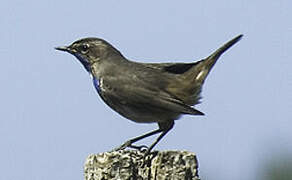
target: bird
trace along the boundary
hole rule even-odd
[[[175,121],[183,115],[204,115],[204,113],[194,108],[195,105],[200,103],[202,87],[207,76],[221,55],[228,49],[240,40],[244,36],[240,34],[226,43],[210,55],[196,62],[192,62],[186,63],[182,62],[178,63],[174,62],[160,63],[144,63],[131,60],[125,57],[121,52],[108,42],[100,38],[91,37],[80,39],[67,46],[55,47],[56,50],[67,52],[76,57],[84,67],[87,72],[91,75],[94,87],[103,101],[112,109],[124,117],[132,121],[139,123],[158,123],[158,129],[133,138],[114,149],[117,150],[122,150],[126,148],[130,148],[141,149],[146,148],[146,153],[150,153],[157,143],[174,127]],[[140,146],[133,144],[140,140],[156,134],[160,134],[150,146],[140,145]]]

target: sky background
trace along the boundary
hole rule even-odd
[[[210,73],[203,88],[203,103],[195,107],[205,113],[204,117],[184,116],[177,121],[172,131],[155,147],[159,150],[187,150],[196,153],[199,161],[199,174],[202,179],[215,180],[266,180],[281,174],[285,176],[282,180],[291,179],[292,163],[292,24],[292,0],[248,0],[229,0],[213,1],[209,0],[169,1],[165,0],[157,1],[153,0],[141,1],[128,0],[86,1],[23,1],[10,0],[1,3],[0,12],[0,80],[1,84],[0,105],[0,180],[50,180],[67,179],[78,180],[83,179],[83,165],[86,157],[90,154],[108,151],[133,137],[157,128],[157,124],[137,124],[122,117],[105,105],[96,93],[88,74],[77,60],[71,55],[53,50],[55,46],[68,45],[78,39],[85,37],[99,37],[107,40],[122,52],[129,59],[144,62],[193,62],[206,57],[224,43],[239,34],[244,34],[243,39],[224,54]],[[153,137],[140,143],[151,144]]]

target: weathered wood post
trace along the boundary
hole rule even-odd
[[[136,150],[122,150],[118,151],[107,152],[98,154],[89,155],[86,160],[84,170],[85,180],[200,180],[198,174],[198,162],[196,157],[194,153],[186,151],[155,151],[150,155],[145,158],[144,153]]]

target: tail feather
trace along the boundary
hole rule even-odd
[[[193,76],[195,81],[202,84],[206,78],[210,71],[213,67],[216,62],[223,53],[236,43],[241,39],[243,35],[241,34],[226,43],[218,49],[208,57],[200,62],[194,69]]]
[[[188,105],[192,105],[200,103],[200,94],[202,86],[207,76],[214,65],[220,56],[228,49],[241,39],[243,35],[240,35],[229,41],[218,49],[208,57],[204,59],[193,64],[193,66],[188,70],[184,73],[183,72],[182,76],[184,80],[180,82],[182,86],[179,86],[176,84],[172,85],[174,86],[169,85],[169,89],[186,104]]]
[[[236,43],[243,37],[242,33],[241,35],[239,35],[226,43],[218,49],[207,58],[206,61],[210,61],[214,63],[210,63],[210,65],[214,65],[219,57],[227,50]]]

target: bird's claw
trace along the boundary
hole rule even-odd
[[[139,150],[140,152],[144,152],[148,150],[148,147],[145,145],[138,146],[134,145],[132,145],[128,146],[128,147]]]
[[[125,143],[118,147],[112,150],[115,151],[123,150],[129,147],[130,148],[136,149],[140,151],[141,152],[148,151],[148,147],[145,145],[138,146],[134,145],[133,146],[131,141],[126,141]]]

